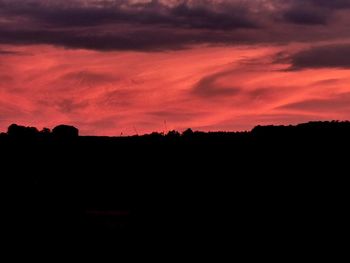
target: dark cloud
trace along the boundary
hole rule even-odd
[[[0,48],[0,55],[4,55],[11,54],[11,52],[10,51],[2,50]]]
[[[128,108],[134,105],[135,101],[141,96],[142,98],[144,94],[138,90],[132,89],[125,90],[119,89],[118,89],[104,93],[99,99],[98,102],[99,106],[100,106],[104,108],[113,108],[117,107],[122,108]]]
[[[302,25],[327,25],[334,16],[335,12],[342,9],[346,9],[350,8],[350,2],[347,0],[286,0],[276,1],[279,2],[280,12],[276,12],[276,16],[285,21],[291,23]]]
[[[70,48],[77,48],[99,50],[103,51],[122,50],[131,50],[154,51],[183,49],[187,45],[201,43],[213,43],[220,42],[217,38],[213,38],[207,35],[187,31],[177,32],[173,32],[170,34],[169,30],[159,29],[155,28],[149,29],[138,29],[130,28],[130,32],[103,32],[98,30],[94,31],[86,30],[58,30],[54,31],[46,30],[20,30],[14,31],[0,28],[0,35],[1,33],[0,43],[9,44],[49,44],[62,46]]]
[[[71,48],[81,48],[101,50],[153,50],[178,49],[190,44],[226,42],[223,32],[215,32],[210,36],[207,31],[223,31],[239,29],[255,29],[259,27],[256,16],[251,14],[247,5],[240,5],[236,3],[226,4],[216,4],[211,1],[204,1],[200,4],[194,4],[190,1],[180,1],[175,5],[168,5],[160,1],[151,1],[137,4],[131,1],[124,0],[106,1],[56,1],[38,1],[0,0],[0,16],[5,17],[4,22],[0,23],[0,43],[13,44],[50,44],[63,46]]]
[[[315,10],[314,8],[294,8],[285,12],[283,15],[284,20],[285,20],[292,23],[304,25],[326,25],[329,19],[329,12],[324,12],[324,10],[320,10],[320,9]]]
[[[69,48],[79,48],[101,50],[138,50],[147,51],[185,48],[193,44],[236,44],[277,43],[293,41],[303,41],[314,39],[332,38],[335,30],[327,24],[338,10],[350,8],[349,1],[303,0],[252,0],[248,1],[236,0],[225,0],[219,1],[207,0],[199,1],[181,0],[175,1],[157,0],[147,1],[113,0],[104,1],[90,0],[74,0],[70,1],[60,0],[0,0],[0,43],[7,44],[49,44],[63,46]],[[324,27],[314,32],[307,29],[293,29],[293,24],[304,26],[314,25]],[[344,28],[343,33],[344,37],[349,35],[348,30]],[[285,23],[275,23],[281,20]],[[343,30],[338,25],[337,30]]]
[[[344,93],[325,99],[310,99],[292,103],[279,107],[279,109],[296,110],[305,111],[326,112],[331,113],[335,111],[349,111],[350,109],[350,93]]]
[[[0,72],[0,85],[3,83],[8,83],[14,81],[14,79],[11,75],[7,74],[1,74]]]
[[[101,1],[99,5],[97,1],[63,1],[25,1],[13,0],[9,1],[3,0],[0,3],[1,10],[0,14],[15,19],[29,19],[41,23],[46,27],[50,27],[61,26],[65,27],[88,26],[94,26],[104,24],[120,24],[124,23],[145,25],[145,24],[191,28],[219,29],[254,28],[258,26],[256,21],[249,12],[248,5],[234,1],[230,4],[226,4],[215,3],[211,1],[204,1],[201,3],[195,4],[190,1],[178,1],[178,4],[169,6],[161,1],[152,1],[136,4],[131,1]]]
[[[306,0],[317,6],[317,5],[320,6],[332,9],[339,9],[346,8],[350,8],[350,4],[349,0]]]
[[[56,99],[51,101],[43,100],[38,100],[37,103],[38,105],[43,106],[49,108],[53,108],[57,110],[59,112],[65,114],[75,113],[79,111],[84,110],[90,106],[90,102],[87,100],[78,101],[77,99],[69,98],[64,98],[60,99]]]
[[[67,81],[73,81],[82,86],[87,85],[93,85],[109,83],[114,82],[118,80],[117,76],[104,73],[100,73],[91,71],[85,71],[87,70],[83,71],[76,71],[64,74],[64,75],[59,78],[60,80]]]
[[[79,102],[74,101],[76,100],[70,99],[65,99],[58,101],[56,104],[57,107],[59,112],[66,113],[71,113],[76,111],[85,109],[89,106],[89,102],[85,101]]]
[[[290,56],[291,70],[297,70],[317,68],[350,68],[350,44],[341,44],[339,45],[334,45],[318,46],[307,49],[299,52]]]
[[[326,79],[314,82],[312,85],[315,86],[327,86],[337,84],[341,82],[343,80],[341,79],[334,78],[332,79]]]
[[[262,102],[271,101],[273,100],[277,97],[281,96],[281,94],[284,94],[284,91],[280,89],[278,89],[271,87],[267,87],[269,88],[257,88],[246,92],[245,96],[247,97],[246,99],[251,102],[258,101],[264,101]]]
[[[258,22],[249,12],[248,8],[243,6],[235,5],[227,6],[226,4],[226,8],[219,11],[214,10],[206,7],[207,6],[199,6],[191,7],[184,1],[183,3],[177,6],[171,10],[171,14],[176,18],[176,26],[181,26],[182,25],[186,27],[193,28],[212,29],[227,30],[239,28],[259,28]]]
[[[202,115],[208,116],[208,113],[201,112],[195,113],[197,112],[184,112],[183,110],[177,109],[173,109],[175,110],[166,110],[151,112],[147,114],[149,115],[160,119],[162,120],[179,122],[177,121],[191,121],[204,116]]]
[[[242,92],[241,88],[228,86],[223,85],[218,83],[218,80],[221,78],[231,74],[233,73],[230,71],[222,71],[224,72],[219,72],[205,77],[200,80],[194,87],[191,92],[196,96],[209,99],[226,98],[238,95]]]
[[[17,55],[21,53],[16,51],[4,50],[0,49],[0,55]]]

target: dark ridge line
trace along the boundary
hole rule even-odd
[[[103,139],[116,138],[137,138],[160,137],[168,138],[183,137],[198,136],[202,135],[209,136],[216,136],[243,135],[254,134],[252,135],[268,133],[272,134],[302,131],[305,132],[313,130],[314,132],[326,130],[328,131],[343,130],[350,130],[350,121],[339,121],[335,120],[333,121],[313,121],[305,123],[301,123],[296,125],[259,125],[248,131],[212,131],[208,132],[200,131],[194,131],[190,128],[181,133],[175,130],[168,131],[167,133],[161,132],[154,132],[149,134],[122,136],[107,136],[85,135],[79,135],[79,129],[73,126],[66,125],[62,124],[55,127],[51,130],[48,128],[44,128],[39,131],[36,127],[24,126],[15,124],[9,125],[7,132],[0,133],[0,137],[31,138],[39,137],[44,138],[52,137],[57,138],[68,138],[73,139],[78,137],[85,138],[99,138]]]

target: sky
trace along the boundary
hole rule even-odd
[[[350,114],[350,0],[70,0],[0,0],[0,131],[4,131],[13,123],[41,128],[46,127],[51,128],[62,123],[77,126],[83,135],[128,135],[175,130],[183,131],[188,128],[205,131],[240,131],[249,130],[257,125],[283,125],[320,120],[349,120]]]

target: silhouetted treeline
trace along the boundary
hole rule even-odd
[[[159,138],[163,137],[170,138],[177,138],[181,137],[192,138],[198,137],[207,138],[221,137],[225,139],[229,137],[237,137],[251,134],[261,136],[276,136],[290,134],[288,135],[301,136],[313,134],[317,135],[321,133],[324,135],[339,134],[344,134],[349,132],[350,128],[350,121],[320,121],[318,122],[312,122],[296,125],[282,126],[284,125],[277,126],[273,125],[267,126],[257,126],[250,131],[242,132],[226,132],[222,131],[216,132],[208,132],[194,131],[190,128],[181,133],[175,130],[170,131],[165,134],[156,132],[140,136],[130,136],[132,137]],[[7,133],[1,133],[2,137],[8,136],[20,138],[48,137],[64,137],[73,138],[79,136],[79,131],[76,127],[67,125],[61,125],[57,126],[51,130],[48,128],[44,128],[40,131],[35,127],[29,127],[13,124],[8,127]]]
[[[60,125],[55,127],[52,131],[48,128],[44,128],[40,131],[35,127],[30,127],[22,126],[15,124],[13,124],[8,127],[7,133],[2,133],[2,137],[8,136],[17,139],[26,139],[28,140],[38,138],[47,138],[51,137],[62,138],[75,138],[79,136],[79,132],[78,129],[72,126],[64,125]]]
[[[114,254],[129,251],[140,254],[143,247],[153,247],[173,255],[179,252],[179,248],[169,243],[179,239],[181,246],[193,248],[194,243],[201,247],[200,254],[217,246],[221,248],[228,244],[247,256],[253,250],[260,255],[279,251],[287,255],[294,254],[293,243],[310,249],[310,243],[321,248],[324,244],[342,246],[335,233],[341,233],[345,227],[349,193],[348,175],[349,171],[350,122],[313,122],[292,126],[259,126],[248,132],[200,132],[189,129],[183,132],[171,131],[166,134],[156,133],[141,136],[113,137],[80,136],[76,127],[61,125],[51,130],[11,125],[6,133],[0,135],[1,182],[3,187],[2,212],[4,235],[18,245],[18,240],[50,251],[50,242],[75,248],[77,244],[82,244],[92,252],[98,247],[109,248]]]

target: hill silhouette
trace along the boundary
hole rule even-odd
[[[259,253],[268,253],[272,248],[286,254],[296,241],[299,246],[314,247],[342,245],[337,235],[345,227],[348,197],[348,166],[350,143],[350,122],[313,122],[292,126],[258,126],[249,132],[200,132],[189,129],[182,133],[171,131],[166,134],[156,133],[141,136],[119,137],[104,137],[80,136],[76,127],[61,125],[52,130],[12,125],[0,137],[0,144],[2,165],[3,211],[5,235],[16,244],[20,240],[49,251],[58,247],[51,248],[46,241],[56,242],[63,240],[66,247],[79,243],[92,250],[101,247],[122,253],[131,249],[139,249],[147,245],[169,252],[175,248],[167,243],[179,239],[183,247],[190,247],[193,242],[204,249],[227,245],[227,238],[235,240],[235,247],[243,253],[253,249]]]

